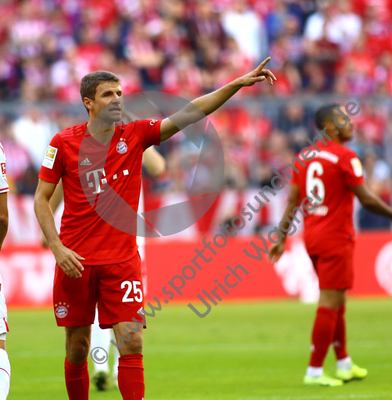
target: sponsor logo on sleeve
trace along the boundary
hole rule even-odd
[[[362,166],[360,160],[356,157],[350,160],[355,176],[359,177],[363,175]]]
[[[2,163],[1,164],[1,174],[4,178],[6,174],[6,163],[4,162]]]
[[[158,121],[155,119],[151,119],[150,121],[150,125],[152,126]]]
[[[54,164],[58,149],[49,145],[45,155],[44,160],[42,165],[47,168],[52,169]]]

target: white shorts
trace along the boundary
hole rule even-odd
[[[3,335],[9,331],[7,323],[7,309],[4,295],[3,290],[3,284],[2,279],[0,274],[0,335]],[[5,334],[4,338],[0,336],[0,341],[1,340],[5,340]]]

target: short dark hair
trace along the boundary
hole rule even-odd
[[[315,122],[318,129],[323,130],[325,126],[325,122],[328,121],[332,121],[336,113],[335,110],[336,108],[340,107],[340,105],[336,103],[331,103],[333,104],[326,105],[318,109],[315,116]]]
[[[88,74],[83,77],[81,82],[80,91],[81,96],[82,100],[86,97],[92,100],[95,100],[96,90],[98,85],[104,82],[112,81],[113,82],[121,83],[120,79],[115,75],[108,71],[104,71],[100,70]]]

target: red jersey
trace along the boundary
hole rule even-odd
[[[300,171],[297,175],[294,171],[292,183],[299,185],[301,201],[306,197],[315,198],[318,205],[311,211],[304,211],[308,214],[304,219],[304,236],[307,249],[311,252],[337,245],[345,241],[354,239],[353,212],[353,204],[354,196],[349,186],[356,186],[364,183],[361,163],[355,152],[331,140],[326,146],[320,146],[321,151],[313,150],[316,155],[311,161],[306,161],[299,155],[306,167],[302,167],[299,162],[294,163]],[[321,200],[312,195],[311,190],[318,195]],[[306,158],[310,159],[312,153],[307,153]]]
[[[56,183],[62,178],[64,193],[64,211],[61,224],[60,239],[64,245],[84,257],[86,265],[94,265],[117,264],[131,259],[137,252],[136,235],[136,222],[141,183],[142,158],[144,150],[151,146],[160,144],[160,121],[152,120],[144,120],[117,127],[111,140],[107,145],[103,145],[87,132],[87,124],[78,125],[64,130],[54,136],[49,145],[39,176],[43,180]]]

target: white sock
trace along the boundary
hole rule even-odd
[[[316,367],[308,366],[307,368],[306,375],[312,378],[317,378],[321,376],[322,376],[323,372],[323,367]]]
[[[97,312],[93,326],[92,324],[91,339],[91,344],[90,351],[97,347],[103,348],[109,355],[110,342],[111,338],[111,329],[100,329],[98,321],[98,314]],[[103,364],[95,363],[94,361],[94,366],[95,372],[105,371],[109,373],[109,369],[108,360]]]
[[[337,369],[346,370],[348,371],[352,369],[353,363],[350,356],[349,358],[349,356],[345,358],[340,360],[337,360]]]
[[[7,352],[3,349],[0,349],[0,400],[4,400],[7,398],[9,391],[10,386],[10,382],[11,368]]]
[[[119,359],[120,355],[117,347],[115,346],[113,346],[114,350],[114,358],[113,373],[113,377],[117,377],[118,375],[118,371]]]

